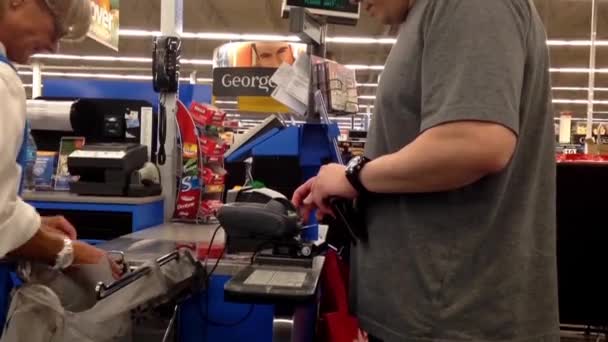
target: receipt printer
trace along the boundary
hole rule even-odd
[[[71,175],[77,176],[78,180],[70,184],[70,192],[80,195],[99,196],[117,196],[138,197],[161,195],[160,175],[156,166],[148,162],[148,151],[145,145],[130,143],[97,143],[87,145],[82,149],[72,152],[68,158],[68,168]]]

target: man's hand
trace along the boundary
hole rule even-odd
[[[358,335],[357,338],[352,342],[367,342],[369,341],[369,337],[367,333],[361,330],[358,331]]]
[[[294,193],[292,197],[292,202],[296,208],[300,208],[300,214],[305,221],[307,221],[311,213],[315,208],[311,205],[307,205],[303,202],[310,194],[312,190],[312,187],[317,177],[313,177],[306,182],[297,189]]]
[[[292,201],[295,206],[303,209],[302,216],[306,220],[312,210],[317,209],[317,218],[321,218],[326,215],[334,215],[327,202],[330,198],[334,197],[346,199],[354,199],[359,195],[346,178],[345,172],[345,166],[337,164],[329,164],[322,167],[318,175],[308,181],[295,191]]]
[[[73,241],[74,251],[74,265],[99,264],[105,257],[109,262],[110,266],[112,270],[113,278],[118,279],[122,274],[122,270],[120,266],[108,256],[106,252],[100,249],[80,241]]]
[[[67,237],[72,240],[77,240],[77,233],[75,227],[68,221],[62,216],[56,216],[52,217],[41,217],[42,227],[49,228],[53,231]]]

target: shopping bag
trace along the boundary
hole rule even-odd
[[[133,324],[130,313],[139,307],[165,303],[169,294],[174,293],[175,288],[192,278],[198,268],[191,258],[178,258],[163,266],[154,261],[141,265],[142,274],[113,292],[114,285],[107,286],[108,295],[100,299],[97,284],[101,281],[105,284],[112,284],[109,266],[105,264],[77,268],[68,272],[61,272],[42,265],[33,265],[23,285],[14,292],[3,335],[0,342],[130,342],[132,338]]]

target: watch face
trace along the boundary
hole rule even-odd
[[[361,157],[359,156],[352,158],[347,165],[347,169],[351,170],[352,169],[358,165],[360,161]]]

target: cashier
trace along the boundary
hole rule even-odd
[[[398,37],[387,59],[378,87],[374,114],[365,149],[365,157],[354,158],[348,166],[333,164],[324,166],[317,175],[296,191],[293,202],[307,209],[318,208],[320,214],[332,213],[326,202],[331,197],[357,198],[365,214],[369,237],[369,244],[358,244],[351,253],[352,305],[364,330],[376,341],[560,341],[559,331],[556,260],[554,127],[546,33],[533,1],[527,0],[361,0],[361,5],[375,18],[387,25],[398,27]]]
[[[81,242],[76,241],[76,229],[62,217],[40,217],[36,210],[21,199],[18,194],[23,169],[18,160],[18,156],[23,153],[26,121],[25,111],[26,105],[24,87],[12,63],[26,64],[31,56],[38,53],[52,53],[56,51],[60,39],[80,39],[88,32],[91,19],[90,0],[0,0],[0,258],[9,257],[24,259],[46,263],[60,269],[64,269],[74,264],[96,264],[107,256],[103,251]],[[0,301],[5,300],[10,289],[7,283],[10,279],[7,265],[2,264],[0,274]],[[8,303],[0,303],[0,321]]]

